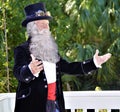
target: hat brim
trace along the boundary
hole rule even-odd
[[[51,20],[53,18],[50,16],[39,16],[37,17],[27,18],[22,22],[22,26],[25,27],[27,26],[27,23],[32,22],[30,21],[41,20]]]

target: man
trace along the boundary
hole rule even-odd
[[[15,112],[65,112],[63,95],[61,79],[61,72],[62,72],[75,75],[76,74],[88,74],[97,69],[111,57],[111,54],[107,54],[102,56],[98,56],[99,51],[97,50],[93,58],[85,61],[83,62],[75,62],[69,63],[60,57],[58,50],[57,45],[51,34],[49,27],[49,19],[51,19],[51,15],[50,17],[47,12],[43,3],[36,3],[25,7],[26,17],[26,19],[22,22],[22,26],[26,27],[29,38],[28,39],[25,43],[15,48],[14,55],[15,61],[14,70],[14,74],[18,81],[18,87],[16,93],[16,97]]]

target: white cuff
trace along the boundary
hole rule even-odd
[[[35,74],[32,74],[36,77],[40,76],[39,75],[39,72]],[[31,71],[32,71],[29,63],[28,67],[30,70]]]
[[[93,61],[96,67],[98,68],[102,68],[102,66],[97,63],[95,56],[93,57]]]

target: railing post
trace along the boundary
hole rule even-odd
[[[107,109],[107,112],[111,112],[111,109]]]
[[[75,109],[71,109],[71,112],[75,112]]]
[[[99,112],[99,109],[95,109],[95,112]]]
[[[87,112],[87,109],[83,109],[83,112]]]

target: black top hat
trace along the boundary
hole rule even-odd
[[[45,4],[41,2],[39,3],[33,4],[26,6],[24,10],[25,10],[26,18],[22,23],[22,26],[26,27],[27,23],[35,20],[41,20],[45,19],[50,20],[52,18],[48,12],[47,12],[45,8]]]

